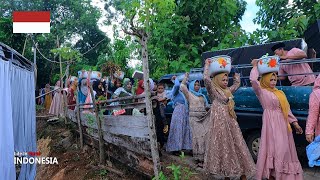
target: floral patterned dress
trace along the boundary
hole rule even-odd
[[[236,177],[238,178],[242,175],[246,175],[248,178],[254,175],[256,171],[255,164],[250,153],[245,141],[244,140],[240,129],[236,119],[230,115],[228,105],[227,106],[228,99],[222,91],[214,87],[209,76],[208,68],[206,65],[204,72],[204,81],[212,103],[210,116],[211,122],[210,120],[211,125],[207,136],[206,148],[204,160],[204,166],[205,170],[212,174],[225,177]],[[234,79],[234,84],[228,89],[233,93],[239,88],[240,84],[240,79]]]

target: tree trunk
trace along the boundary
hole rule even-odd
[[[149,74],[147,44],[148,38],[146,33],[141,33],[142,36],[140,40],[140,43],[142,47],[142,54],[144,81],[145,98],[147,115],[147,119],[149,124],[149,128],[150,132],[149,132],[151,147],[151,151],[154,167],[154,173],[156,178],[158,177],[160,168],[160,162],[158,148],[156,133],[155,128],[155,117],[154,119],[152,104],[150,96],[151,96],[151,92],[149,83]]]

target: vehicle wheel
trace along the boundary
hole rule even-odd
[[[261,136],[260,131],[256,131],[250,134],[249,135],[247,139],[247,144],[250,152],[255,162],[257,161],[258,152],[259,150],[260,138]]]

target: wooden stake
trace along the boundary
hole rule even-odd
[[[66,105],[65,102],[66,104],[66,99],[65,101],[66,97],[65,94],[62,90],[61,93],[62,92],[63,99],[62,97],[63,111],[63,116],[65,123],[66,124],[67,124],[66,113],[65,109]],[[59,57],[60,73],[60,85],[61,89],[63,89],[63,79],[62,75],[63,77],[62,67],[61,56],[59,53]],[[57,48],[60,48],[59,39],[57,35]]]
[[[147,44],[148,38],[148,34],[146,30],[144,29],[138,28],[134,26],[133,20],[135,16],[136,15],[133,15],[130,20],[130,26],[131,31],[126,30],[128,29],[123,29],[123,30],[126,34],[135,36],[139,38],[141,46],[142,46],[142,54],[144,81],[144,88],[146,96],[145,101],[146,101],[147,119],[148,119],[150,134],[149,132],[151,147],[151,151],[154,167],[154,174],[156,179],[159,179],[159,171],[161,170],[159,154],[156,134],[155,127],[155,118],[154,118],[152,105],[150,95],[151,94],[149,84],[149,76],[148,55]],[[149,16],[147,16],[145,23],[145,27],[150,27],[149,24]],[[149,14],[149,10],[147,10],[147,14]]]
[[[99,162],[100,164],[104,164],[105,163],[105,159],[104,142],[102,128],[101,121],[99,117],[99,108],[95,103],[95,99],[94,97],[92,85],[90,83],[90,87],[89,85],[92,100],[95,111],[96,120],[98,128],[99,144]]]
[[[67,117],[68,105],[67,94],[65,93],[63,93],[64,103],[64,112],[65,124],[69,123],[67,122],[67,118],[65,117]],[[66,80],[64,84],[66,89],[68,88],[68,86],[66,82],[67,82],[69,75],[69,64],[68,62],[66,69],[66,78],[65,78]]]
[[[76,103],[76,114],[78,126],[80,139],[80,148],[83,149],[83,135],[81,121],[80,111],[80,107],[78,97],[78,92],[76,89],[75,93]]]
[[[147,42],[148,38],[146,33],[141,34],[142,38],[140,39],[140,43],[142,47],[142,57],[143,65],[144,83],[146,107],[147,114],[147,118],[149,125],[149,134],[151,147],[151,151],[154,167],[154,173],[156,178],[158,179],[159,172],[161,169],[160,162],[157,139],[155,127],[155,118],[154,118],[152,105],[151,98],[151,93],[149,77],[148,57],[147,46]]]

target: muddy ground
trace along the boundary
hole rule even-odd
[[[96,180],[105,179],[116,180],[120,179],[127,180],[138,180],[151,179],[151,178],[135,171],[118,162],[111,157],[107,157],[107,161],[105,165],[99,165],[99,151],[89,145],[85,145],[83,149],[80,149],[78,135],[73,130],[74,127],[70,124],[65,125],[64,120],[61,119],[53,122],[47,122],[48,118],[42,116],[49,116],[44,113],[38,113],[37,124],[37,139],[38,151],[40,151],[42,156],[53,157],[57,157],[59,165],[38,165],[37,174],[37,180],[61,180],[65,179],[80,180]],[[161,164],[163,168],[163,173],[167,179],[174,179],[173,170],[178,168],[180,164],[180,171],[178,170],[175,172],[183,174],[184,179],[207,179],[199,173],[195,174],[197,168],[192,161],[191,157],[186,155],[185,158],[170,155],[162,151]]]

